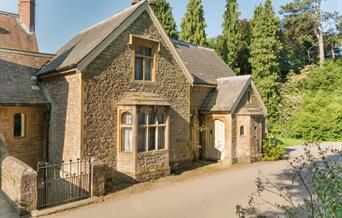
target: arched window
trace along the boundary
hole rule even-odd
[[[240,136],[244,136],[245,135],[245,131],[244,126],[240,126]]]
[[[127,152],[132,152],[132,115],[130,112],[126,112],[122,114],[121,119],[121,147],[122,151]]]
[[[15,115],[14,113],[13,130],[14,137],[24,137],[25,135],[25,115],[22,113],[16,113]]]

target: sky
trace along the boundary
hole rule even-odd
[[[50,53],[54,53],[60,48],[69,40],[79,32],[84,29],[97,23],[130,6],[132,0],[36,0],[36,31],[40,52]],[[226,0],[202,0],[205,13],[205,19],[208,26],[206,30],[208,38],[216,36],[222,32],[221,27]],[[253,16],[253,11],[255,6],[265,0],[238,0],[238,6],[241,14],[240,19],[246,18],[249,19]],[[182,18],[185,12],[188,0],[168,0],[173,8],[173,14],[179,27]],[[339,11],[342,15],[342,0],[327,0],[322,3],[323,10],[332,11]],[[0,0],[0,10],[15,13],[17,13],[17,0]],[[283,5],[291,0],[273,0],[274,11],[278,14],[282,4]]]

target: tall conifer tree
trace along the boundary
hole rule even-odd
[[[239,73],[238,61],[239,43],[240,45],[239,40],[240,38],[238,29],[239,27],[239,15],[237,1],[235,0],[226,0],[226,9],[223,16],[224,20],[222,25],[224,41],[223,55],[224,59],[228,65],[232,68],[234,72]]]
[[[249,61],[252,67],[252,76],[265,103],[268,109],[268,113],[271,123],[277,118],[277,110],[280,101],[279,92],[280,85],[279,78],[280,73],[279,60],[280,54],[282,47],[280,40],[280,20],[277,18],[273,9],[271,0],[266,0],[265,5],[264,6],[260,5],[255,8],[254,15],[251,24],[251,33],[252,35],[250,49],[250,56]]]
[[[172,13],[172,8],[169,3],[165,0],[155,0],[155,12],[164,29],[169,36],[170,37],[176,39],[178,38],[177,26]]]
[[[187,5],[187,10],[182,20],[181,25],[180,40],[194,44],[205,46],[207,43],[205,29],[206,25],[207,26],[205,22],[203,6],[201,0],[189,0],[188,4]]]

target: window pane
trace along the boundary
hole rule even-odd
[[[165,149],[165,127],[159,127],[158,130],[158,150]]]
[[[125,112],[122,116],[122,124],[131,125],[132,123],[132,114],[128,112]]]
[[[139,127],[138,130],[138,152],[143,152],[145,151],[146,135],[146,128],[143,127]]]
[[[135,51],[137,55],[138,54],[142,55],[143,54],[142,51],[142,47],[135,47]]]
[[[149,151],[154,150],[155,150],[156,146],[155,148],[156,137],[155,139],[156,128],[154,127],[149,127],[149,145],[148,149]]]
[[[14,136],[16,137],[20,137],[24,135],[24,115],[20,113],[16,113],[14,116]]]
[[[138,124],[140,125],[144,125],[145,123],[145,114],[143,113],[139,113],[138,116]]]
[[[143,58],[140,57],[136,57],[135,60],[135,80],[143,80]]]
[[[148,116],[148,124],[154,124],[155,123],[154,120],[154,114],[153,113],[149,113]]]
[[[145,80],[151,80],[152,64],[152,60],[145,60]]]
[[[152,49],[150,48],[145,48],[145,56],[149,56],[152,57]]]
[[[122,150],[126,152],[131,152],[132,150],[132,128],[122,128],[122,139],[121,137],[122,145]]]
[[[158,115],[158,123],[161,124],[165,124],[166,120],[165,115],[162,113],[158,113],[157,117]]]

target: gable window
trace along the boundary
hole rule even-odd
[[[240,126],[240,136],[244,136],[245,134],[245,130],[244,126]]]
[[[167,118],[165,112],[158,110],[152,110],[149,112],[139,112],[138,117],[138,152],[141,152],[157,150],[161,150],[165,149],[166,139]]]
[[[125,152],[132,152],[132,141],[133,137],[132,130],[132,114],[129,112],[124,112],[121,117],[121,125],[120,129],[121,133],[121,150]]]
[[[252,94],[250,90],[248,90],[247,93],[247,103],[251,103],[251,96]]]
[[[25,135],[25,115],[22,113],[16,113],[15,115],[14,113],[13,127],[13,131],[14,137],[24,137]]]
[[[134,78],[135,80],[152,81],[153,65],[154,61],[153,52],[152,48],[139,46],[135,46],[135,67]]]
[[[129,42],[128,44],[132,49],[134,53],[133,64],[133,79],[136,81],[149,81],[153,82],[156,81],[156,60],[157,54],[160,49],[160,45],[159,41],[148,38],[141,36],[134,35],[130,35]]]

